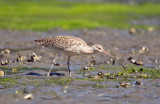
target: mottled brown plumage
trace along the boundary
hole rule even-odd
[[[57,51],[62,52],[67,55],[70,56],[74,56],[80,54],[92,54],[94,50],[89,47],[85,42],[85,41],[80,38],[72,36],[57,36],[53,37],[49,37],[41,39],[35,40],[35,43],[38,44],[42,45],[46,47],[50,47],[48,48],[53,49]]]
[[[115,59],[115,57],[114,57],[107,52],[103,50],[103,49],[102,45],[98,44],[96,44],[90,47],[91,46],[88,46],[84,40],[80,38],[72,36],[56,36],[52,37],[49,37],[41,39],[35,40],[35,44],[37,44],[42,45],[51,49],[55,50],[55,52],[62,53],[63,53],[68,56],[68,60],[67,63],[69,71],[70,76],[71,75],[70,68],[70,56],[72,56],[84,54],[93,54],[97,52],[101,52],[108,55],[113,58]],[[55,62],[58,57],[56,57],[53,61],[52,66],[51,64],[51,69],[49,71],[47,75],[49,76],[53,67],[53,63],[55,63]]]
[[[56,48],[57,48],[57,47],[61,49],[68,48],[74,45],[84,45],[82,46],[86,45],[88,45],[84,42],[85,41],[80,38],[72,36],[56,36],[54,37],[49,37],[37,40],[35,40],[36,45],[37,44],[40,44],[46,46],[51,45]]]

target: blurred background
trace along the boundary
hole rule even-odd
[[[5,76],[0,78],[0,103],[7,104],[57,104],[77,104],[81,103],[86,104],[133,104],[159,104],[160,98],[160,33],[160,0],[0,0],[0,76]],[[53,36],[57,35],[72,35],[82,38],[90,46],[96,43],[102,44],[104,49],[117,58],[124,66],[125,64],[127,70],[124,70],[119,64],[103,54],[98,53],[92,56],[77,56],[71,58],[71,68],[73,77],[69,77],[66,63],[67,57],[64,55],[58,59],[51,78],[46,76],[53,60],[57,55],[54,51],[43,47],[39,47],[34,44],[34,40],[37,39],[49,36]],[[25,100],[26,94],[31,94],[33,94],[29,100]],[[93,68],[87,67],[93,65]]]
[[[160,24],[160,5],[159,0],[0,0],[0,30],[26,30],[41,31],[45,31],[50,30],[54,28],[72,29],[79,29],[84,28],[91,29],[105,27],[113,28],[118,29],[128,29],[132,27],[134,27],[142,29],[155,28],[159,28]]]

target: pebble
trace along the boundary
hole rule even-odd
[[[132,61],[130,60],[134,58],[130,57],[126,59],[128,59],[128,61]]]
[[[142,61],[138,61],[134,60],[131,56],[130,58],[129,56],[128,61],[130,61],[130,63],[137,65],[143,65],[143,62]]]
[[[82,69],[84,70],[88,70],[88,67],[86,66]]]
[[[90,66],[96,65],[96,60],[91,60],[89,63]]]
[[[68,90],[69,86],[64,86],[62,89],[64,93],[67,93],[67,88]]]
[[[103,78],[104,74],[103,72],[98,72],[98,74],[97,75],[101,78]]]
[[[27,59],[26,56],[19,56],[17,59],[18,62],[23,61]]]
[[[96,75],[102,76],[105,74],[102,72],[98,72],[98,74]]]
[[[11,63],[11,60],[2,60],[1,62],[0,60],[0,64],[3,65],[7,65]]]
[[[141,61],[137,61],[133,64],[139,65],[143,65],[143,62]]]
[[[141,54],[145,54],[144,53],[149,51],[149,49],[144,46],[139,50],[140,55]]]
[[[135,84],[136,85],[144,85],[142,84],[144,83],[139,80],[137,80]]]
[[[136,53],[135,49],[133,49],[129,52],[132,54],[135,54]]]
[[[42,57],[37,55],[36,53],[31,53],[33,54],[29,60],[27,61],[30,62],[41,60]]]
[[[122,82],[121,84],[120,82],[120,86],[126,88],[126,87],[130,87],[131,86],[130,83],[126,82]]]
[[[0,63],[2,64],[0,65],[6,65],[5,61],[2,60]]]
[[[24,96],[24,99],[27,100],[32,100],[34,98],[32,94],[28,94]]]
[[[94,70],[94,67],[87,67],[87,66],[82,69],[84,70]]]
[[[11,51],[8,49],[3,50],[5,51],[1,51],[1,54],[10,54]]]
[[[5,75],[4,71],[0,70],[0,76],[4,76]]]
[[[129,33],[133,34],[137,33],[137,32],[136,28],[133,27],[129,29]]]
[[[136,60],[132,59],[129,61],[134,64],[136,63]]]

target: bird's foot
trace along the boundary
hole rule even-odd
[[[47,73],[47,76],[50,76],[50,73]]]

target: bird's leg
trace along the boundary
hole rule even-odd
[[[50,76],[50,74],[56,61],[60,56],[59,54],[52,62],[51,65],[49,72],[48,71],[47,76]]]
[[[67,65],[68,65],[69,75],[71,76],[70,63],[70,56],[68,56]]]

